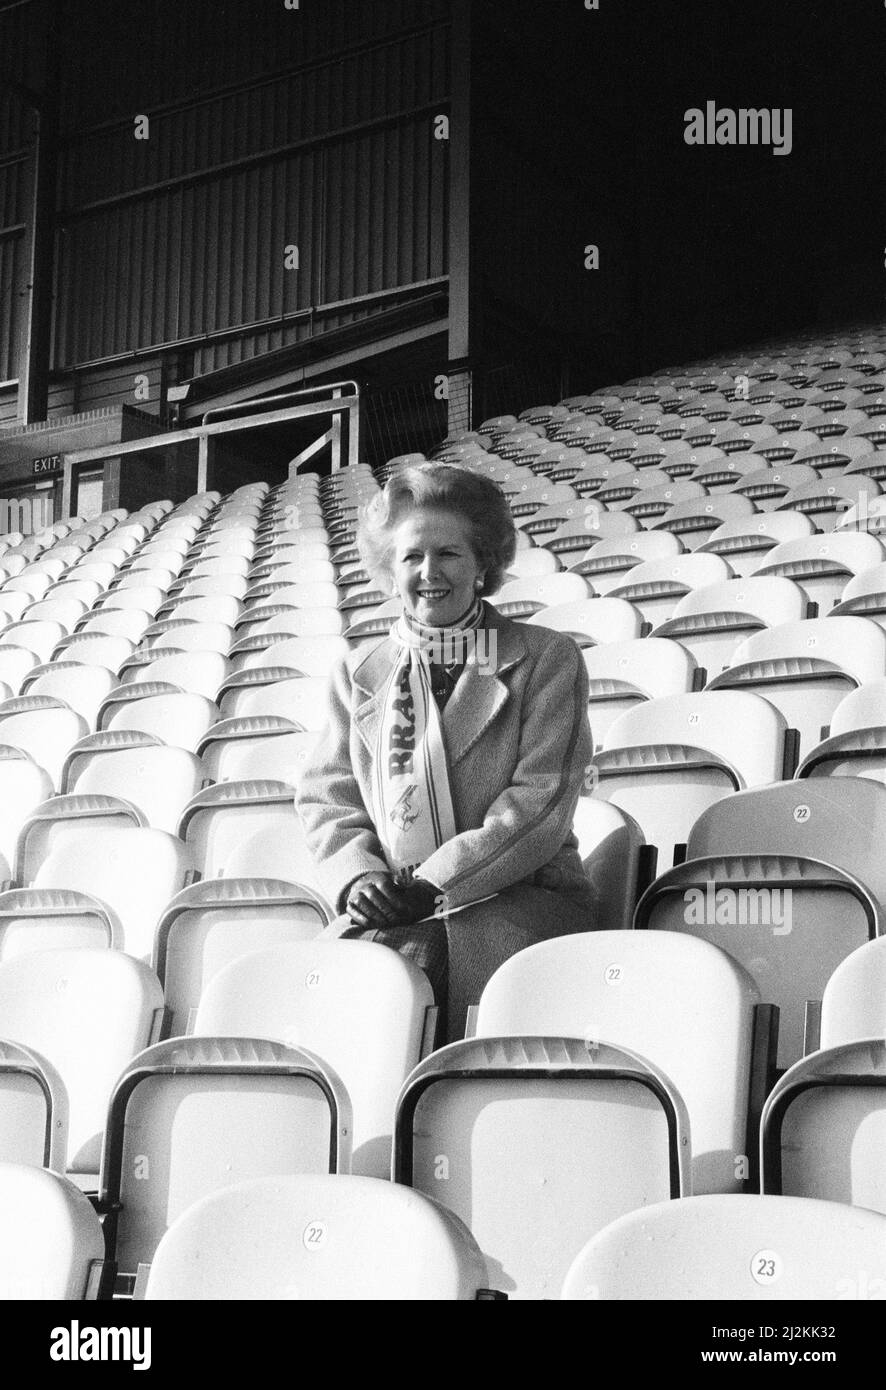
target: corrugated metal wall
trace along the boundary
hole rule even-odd
[[[52,0],[56,7],[64,9],[71,49],[65,56],[62,92],[66,122],[80,129],[127,116],[133,111],[165,104],[187,104],[194,95],[239,84],[244,78],[273,76],[295,65],[341,59],[349,51],[394,41],[398,35],[449,19],[449,0],[301,0],[298,11],[285,9],[284,0],[156,0],[140,8],[114,0]],[[399,97],[397,76],[391,95]]]
[[[21,279],[21,257],[19,251],[21,238],[16,236],[0,237],[0,302],[4,307],[0,322],[0,380],[11,380],[16,374],[16,353],[19,328],[19,315],[15,311],[19,298]],[[3,179],[0,171],[0,198],[3,193]]]
[[[434,139],[433,116],[446,108],[448,89],[448,0],[302,0],[299,11],[246,4],[154,3],[141,23],[133,10],[103,2],[85,6],[82,25],[64,62],[54,365],[58,371],[116,354],[244,328],[196,351],[195,371],[205,373],[365,316],[373,305],[312,312],[322,306],[446,275],[446,219],[447,145]],[[149,139],[134,139],[134,115],[149,116]],[[284,268],[285,247],[299,248],[299,270]],[[301,314],[287,323],[264,322]]]
[[[0,382],[16,376],[15,360],[19,327],[19,300],[24,278],[25,256],[24,232],[26,188],[26,167],[21,153],[28,137],[20,101],[9,91],[3,92],[0,87]],[[0,25],[0,46],[5,42],[5,36]]]
[[[27,283],[29,244],[26,225],[29,217],[30,185],[29,151],[34,137],[34,119],[31,111],[11,83],[38,90],[42,86],[45,63],[45,36],[49,11],[44,0],[13,0],[0,6],[0,382],[16,378],[23,299]],[[8,400],[0,404],[0,419],[6,418]]]
[[[160,367],[154,347],[186,341],[188,371],[202,375],[388,309],[390,298],[349,305],[350,300],[447,274],[447,145],[433,139],[433,117],[448,105],[449,0],[302,0],[298,12],[261,3],[156,0],[143,18],[109,0],[0,0],[0,382],[17,376],[21,310],[27,277],[31,115],[21,98],[2,89],[5,76],[41,89],[45,64],[43,31],[50,15],[59,23],[62,54],[61,121],[51,414],[133,399],[135,375],[148,374],[152,396],[141,408],[157,409]],[[0,390],[0,422],[14,417],[14,392]],[[150,117],[150,139],[134,139],[134,115]],[[284,247],[299,246],[299,271],[284,269]],[[137,363],[103,360],[148,350]]]

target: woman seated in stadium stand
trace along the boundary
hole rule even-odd
[[[358,534],[359,550],[371,576],[400,597],[403,612],[384,641],[350,653],[332,672],[329,719],[299,785],[297,804],[324,889],[339,915],[323,935],[374,940],[393,947],[425,969],[448,1020],[448,1039],[463,1037],[467,1006],[477,1001],[488,978],[511,955],[537,941],[594,927],[593,893],[583,872],[571,823],[593,749],[587,717],[587,675],[578,648],[568,635],[511,621],[482,600],[497,591],[515,551],[515,531],[505,497],[491,480],[459,468],[432,464],[398,472],[366,508]]]

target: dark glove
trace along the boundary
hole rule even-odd
[[[442,896],[438,888],[426,880],[415,878],[407,885],[396,890],[400,907],[400,914],[397,925],[409,925],[433,914]]]
[[[362,876],[351,886],[346,905],[346,913],[354,925],[362,929],[377,929],[409,925],[433,914],[442,895],[438,887],[418,877],[403,887],[397,884],[393,874],[383,871],[374,871]]]
[[[388,871],[373,871],[363,875],[352,884],[347,897],[345,911],[354,925],[364,929],[377,929],[398,925],[402,919],[401,891],[397,887],[392,873]]]

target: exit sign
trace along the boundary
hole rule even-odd
[[[60,471],[62,467],[62,459],[60,454],[54,454],[35,458],[33,461],[33,475],[51,474]]]

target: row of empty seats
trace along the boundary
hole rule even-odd
[[[443,1205],[397,1184],[350,1176],[284,1175],[238,1181],[193,1203],[166,1232],[139,1292],[143,1298],[171,1300],[496,1301],[508,1296],[487,1286],[487,1262],[466,1226]],[[783,1197],[707,1197],[659,1203],[625,1215],[606,1227],[578,1253],[563,1282],[564,1300],[715,1299],[766,1301],[881,1297],[886,1216],[826,1202]],[[0,1298],[81,1299],[102,1291],[109,1271],[99,1219],[78,1189],[56,1174],[0,1163],[0,1219],[6,1236],[0,1260]]]
[[[448,1207],[472,1233],[490,1267],[489,1286],[521,1299],[554,1297],[585,1242],[626,1212],[691,1195],[741,1193],[759,1161],[762,1191],[883,1211],[886,939],[880,938],[850,955],[833,974],[822,1000],[821,1047],[788,1069],[765,1099],[771,1015],[749,973],[718,947],[663,930],[594,932],[531,946],[500,968],[483,993],[470,1039],[429,1051],[431,990],[417,967],[374,943],[302,942],[255,951],[221,969],[204,991],[192,1034],[136,1050],[147,1042],[163,996],[148,968],[119,952],[46,950],[0,965],[0,1016],[22,1042],[4,1044],[0,1067],[5,1160],[62,1170],[65,1130],[78,1145],[71,1176],[83,1175],[104,1129],[99,1197],[109,1261],[130,1277],[150,1262],[167,1229],[195,1203],[239,1180],[294,1174],[362,1173],[412,1187]],[[102,1090],[110,1091],[107,1118],[99,1114]]]

